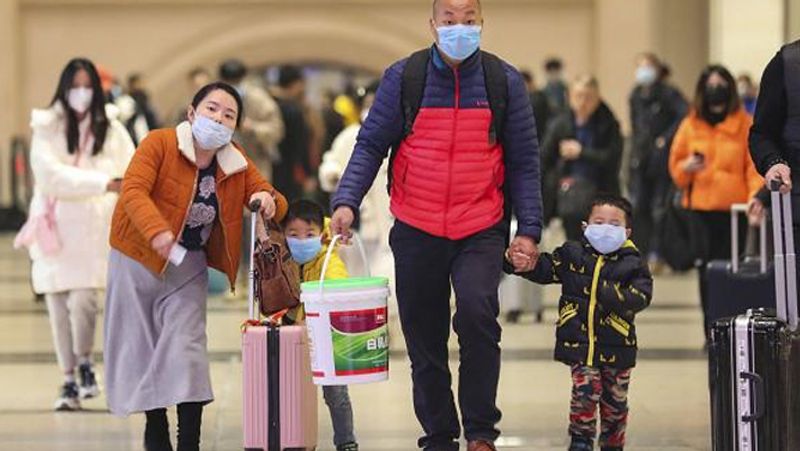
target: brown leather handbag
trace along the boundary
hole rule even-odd
[[[254,251],[254,294],[259,304],[261,313],[268,316],[280,311],[297,306],[300,302],[300,270],[298,265],[292,258],[283,230],[276,222],[272,221],[265,223],[260,214],[256,214],[256,237]]]

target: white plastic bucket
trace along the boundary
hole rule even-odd
[[[304,304],[311,354],[311,362],[313,378],[316,385],[345,385],[378,382],[387,380],[389,367],[388,318],[387,300],[389,295],[388,277],[369,277],[352,278],[305,282],[301,286],[301,300]],[[340,236],[335,236],[331,243],[323,265],[322,274],[326,273],[331,255]],[[360,242],[356,236],[366,268],[368,263]]]

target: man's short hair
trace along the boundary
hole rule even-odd
[[[219,78],[224,81],[229,82],[237,82],[244,78],[247,72],[247,68],[241,60],[237,59],[228,59],[221,64],[219,68]]]
[[[435,0],[433,1],[432,10],[432,17],[436,17],[437,8],[439,4],[440,0]],[[482,11],[482,7],[481,2],[480,0],[476,0],[479,12],[480,11]]]
[[[303,81],[304,77],[303,74],[302,69],[296,66],[292,65],[284,65],[279,68],[278,85],[282,88],[286,88],[299,81]]]
[[[555,71],[559,71],[563,69],[563,61],[559,58],[554,57],[546,60],[544,66],[545,70],[548,72]]]

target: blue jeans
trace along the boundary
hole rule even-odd
[[[322,389],[324,398],[329,410],[334,433],[334,445],[338,446],[356,441],[354,431],[352,407],[347,386],[323,386]]]

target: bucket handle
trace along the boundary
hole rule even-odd
[[[325,277],[331,257],[332,257],[337,241],[341,241],[343,237],[342,235],[335,235],[331,241],[327,251],[326,256],[324,261],[320,278],[320,297],[322,300]],[[358,234],[354,232],[353,237],[359,249],[362,260],[368,277],[371,277],[371,273],[365,249],[361,240]]]

